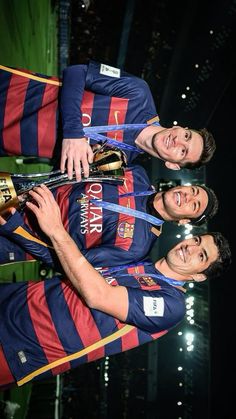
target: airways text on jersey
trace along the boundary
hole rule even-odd
[[[80,233],[86,236],[86,248],[98,245],[101,241],[103,222],[102,212],[102,208],[97,206],[89,200],[94,199],[102,199],[102,183],[93,183],[91,184],[87,184],[85,188],[85,193],[81,193],[81,197],[79,200],[81,206],[80,213]]]

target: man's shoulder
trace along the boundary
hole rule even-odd
[[[133,172],[133,174],[136,174],[134,175],[141,173],[139,174],[143,174],[147,176],[147,173],[143,166],[142,166],[138,164],[134,164],[136,165],[132,165],[127,168],[127,170],[129,170]]]
[[[134,182],[138,182],[147,186],[151,187],[151,183],[148,175],[146,170],[140,165],[135,165],[130,168],[131,172],[132,171],[134,179]]]

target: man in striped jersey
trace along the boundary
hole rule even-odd
[[[113,266],[121,263],[122,265],[142,259],[149,253],[154,243],[161,232],[161,224],[165,221],[177,221],[180,225],[191,221],[198,225],[213,216],[217,210],[218,204],[214,192],[208,188],[198,185],[174,187],[165,192],[155,192],[152,187],[145,171],[141,166],[134,166],[125,170],[125,180],[123,185],[118,185],[95,182],[62,186],[55,189],[53,193],[61,211],[63,224],[82,252],[93,266]],[[30,259],[34,256],[49,265],[55,263],[54,258],[55,254],[51,248],[50,243],[27,211],[25,211],[24,220],[18,211],[6,220],[0,218],[0,264]],[[106,207],[100,207],[101,203]]]
[[[77,180],[81,180],[81,163],[83,168],[85,177],[89,175],[89,166],[94,156],[87,140],[89,136],[92,144],[96,139],[96,134],[86,130],[95,126],[131,124],[136,124],[130,129],[117,129],[107,133],[108,141],[112,138],[125,148],[129,163],[142,152],[146,152],[155,157],[164,161],[168,168],[176,170],[182,167],[194,168],[206,163],[210,160],[215,150],[215,143],[211,134],[205,128],[198,131],[180,127],[165,128],[160,125],[155,106],[149,87],[144,80],[113,67],[91,61],[88,66],[84,65],[69,66],[64,72],[61,93],[61,112],[59,125],[62,125],[62,135],[58,131],[58,100],[60,81],[54,77],[50,77],[0,66],[0,155],[22,155],[29,156],[50,157],[61,155],[60,167],[62,171],[67,170],[70,178],[74,169]]]
[[[82,363],[87,362],[127,350],[160,337],[182,320],[185,314],[184,281],[201,281],[219,274],[229,265],[231,256],[227,240],[219,233],[208,233],[183,241],[170,250],[167,255],[153,264],[149,260],[123,269],[119,267],[99,273],[89,264],[63,226],[59,209],[51,192],[43,185],[30,192],[34,202],[27,202],[28,208],[33,211],[44,233],[49,236],[67,278],[59,277],[37,283],[27,282],[0,285],[0,386],[4,388],[15,383],[22,385],[34,379],[44,379],[76,367]]]

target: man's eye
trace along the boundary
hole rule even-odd
[[[198,237],[194,237],[194,240],[196,244],[199,244],[199,238]]]
[[[204,257],[203,253],[200,253],[200,259],[202,263],[204,259]]]

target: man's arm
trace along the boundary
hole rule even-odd
[[[46,186],[42,185],[34,190],[29,192],[35,202],[27,202],[27,205],[37,217],[40,226],[44,233],[48,235],[52,243],[63,268],[67,276],[83,298],[89,307],[102,311],[119,319],[125,321],[128,314],[128,294],[126,288],[122,286],[118,286],[114,287],[108,284],[105,280],[89,263],[81,253],[74,242],[65,230],[62,224],[60,210],[52,194]]]
[[[81,161],[85,176],[89,175],[89,168],[88,163],[92,162],[93,156],[91,148],[87,142],[83,130],[81,109],[84,90],[90,91],[96,94],[113,97],[125,98],[132,102],[135,115],[136,122],[141,122],[146,121],[156,116],[156,109],[152,95],[148,85],[144,80],[123,71],[94,61],[90,61],[89,65],[76,65],[67,67],[63,73],[63,82],[61,92],[61,109],[63,129],[63,139],[61,162],[61,170],[64,171],[66,167],[69,175],[71,178],[73,169],[76,171],[77,180],[80,180],[80,163]],[[138,109],[136,104],[139,103]]]
[[[79,65],[75,66],[71,66],[64,70],[63,75],[63,82],[61,92],[61,109],[63,132],[63,138],[60,169],[64,173],[66,167],[70,179],[72,178],[73,170],[75,171],[77,180],[81,181],[81,164],[83,169],[85,178],[89,176],[89,163],[92,163],[93,159],[93,152],[83,132],[81,105],[84,92],[87,69],[87,65]]]

